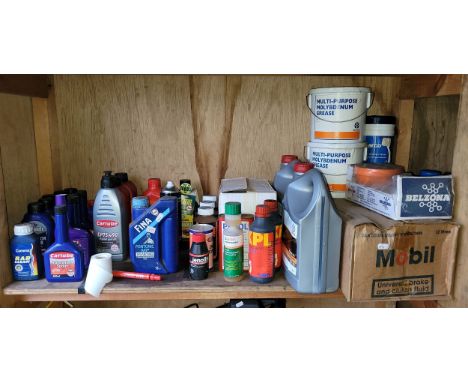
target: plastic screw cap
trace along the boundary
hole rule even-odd
[[[192,242],[197,243],[201,243],[205,242],[205,234],[200,232],[196,232],[198,233],[194,233],[192,237]]]
[[[225,214],[228,215],[240,215],[241,213],[241,203],[239,202],[227,202],[225,205]]]
[[[300,163],[296,163],[294,167],[294,172],[303,174],[304,173],[314,168],[314,166],[312,163],[306,162],[302,162]]]
[[[270,215],[270,211],[268,206],[264,204],[262,204],[256,206],[255,216],[258,217],[267,217]]]
[[[148,181],[148,188],[151,189],[160,189],[161,187],[161,182],[160,178],[149,178]]]
[[[286,155],[282,155],[281,159],[281,163],[286,164],[292,162],[293,160],[297,160],[299,158],[295,155],[289,154],[284,154]]]
[[[268,199],[264,201],[264,204],[269,208],[270,212],[276,212],[278,209],[278,204],[277,200],[272,199]]]
[[[22,224],[18,224],[14,226],[14,235],[19,236],[31,235],[34,231],[33,224],[29,223],[24,223]]]

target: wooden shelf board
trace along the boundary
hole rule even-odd
[[[7,286],[3,291],[5,295],[15,296],[18,301],[54,301],[137,300],[164,300],[187,299],[218,299],[243,298],[344,298],[341,291],[324,294],[300,294],[292,289],[282,274],[277,274],[272,283],[262,285],[251,282],[247,277],[240,282],[230,283],[225,281],[221,272],[210,273],[209,278],[201,281],[194,281],[187,278],[183,271],[172,275],[163,276],[163,281],[154,281],[123,279],[115,279],[104,288],[98,299],[84,293],[83,282],[65,283],[49,283],[45,279],[27,282],[14,282]]]

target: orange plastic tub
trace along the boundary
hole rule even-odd
[[[391,183],[393,176],[403,173],[404,169],[400,166],[388,164],[377,164],[366,163],[362,164],[354,165],[354,173],[355,181],[359,184],[367,186],[374,187],[384,186]]]

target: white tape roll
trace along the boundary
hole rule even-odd
[[[99,297],[100,294],[105,285],[111,281],[113,277],[112,272],[112,255],[109,253],[99,253],[92,256],[91,258],[89,267],[85,283],[85,292],[95,297]]]

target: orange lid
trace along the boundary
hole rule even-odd
[[[378,177],[383,176],[388,177],[402,173],[404,169],[400,166],[391,164],[381,164],[366,163],[362,164],[356,164],[354,167],[354,172],[356,176],[376,176]]]
[[[294,165],[294,172],[302,174],[314,168],[314,166],[312,163],[306,162],[299,162]]]

